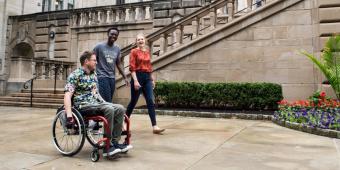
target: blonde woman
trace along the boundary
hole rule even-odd
[[[153,134],[161,134],[166,129],[162,129],[157,126],[155,108],[153,98],[154,98],[153,94],[153,90],[155,86],[155,79],[152,73],[151,56],[149,50],[145,44],[145,38],[143,34],[137,34],[136,40],[137,48],[131,50],[130,57],[130,67],[129,69],[131,73],[131,99],[129,104],[127,108],[127,114],[129,118],[135,106],[138,101],[141,91],[142,92],[147,104],[148,111],[151,122],[153,129]]]

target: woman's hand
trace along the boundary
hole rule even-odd
[[[134,87],[136,91],[140,89],[141,87],[141,86],[138,81],[135,80],[134,83]]]
[[[152,84],[153,90],[155,88],[156,84],[157,83],[153,80],[152,79]]]

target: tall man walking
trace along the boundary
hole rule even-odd
[[[112,102],[112,98],[115,90],[115,67],[117,66],[119,72],[123,77],[125,81],[125,84],[128,85],[129,83],[126,76],[124,72],[123,64],[121,60],[121,51],[119,47],[115,44],[115,42],[118,38],[119,34],[119,30],[116,28],[109,28],[107,32],[107,42],[102,42],[95,46],[94,50],[93,50],[96,55],[97,59],[97,67],[96,71],[98,79],[99,88],[99,92],[103,99],[107,102]]]

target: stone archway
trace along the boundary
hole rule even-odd
[[[10,50],[12,51],[10,55],[10,67],[9,78],[7,82],[7,87],[6,91],[9,92],[15,92],[19,91],[22,87],[23,83],[28,80],[33,76],[35,69],[32,63],[32,60],[34,56],[34,52],[32,46],[29,44],[25,42],[21,42],[17,44]]]

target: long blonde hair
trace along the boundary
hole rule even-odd
[[[147,41],[145,35],[142,33],[138,33],[136,37],[136,41],[135,39],[136,42],[135,42],[138,48],[140,47],[137,45],[137,40],[139,37],[143,37],[144,39],[144,45],[142,50],[149,50],[149,46],[147,45]]]

